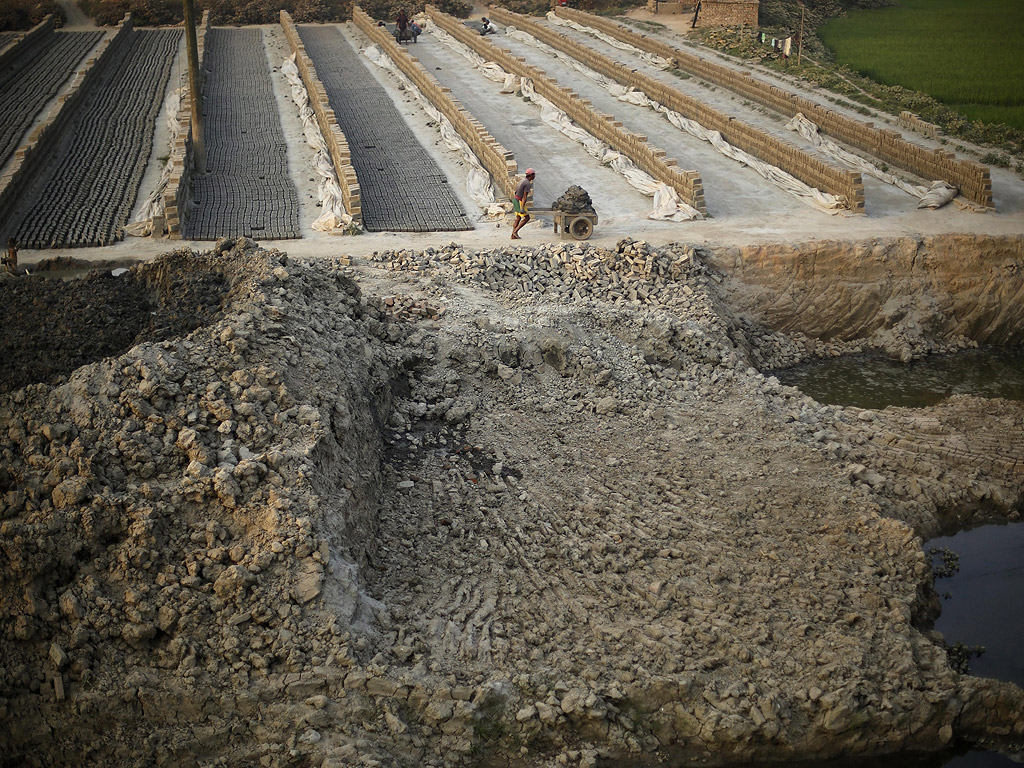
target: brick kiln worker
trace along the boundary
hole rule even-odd
[[[532,184],[535,177],[535,172],[533,168],[528,168],[524,179],[520,182],[515,191],[515,198],[512,205],[516,215],[516,220],[511,235],[511,239],[521,239],[516,233],[531,219],[527,209],[528,198],[532,189]]]
[[[399,12],[396,19],[396,29],[394,35],[396,41],[400,43],[409,40],[412,34],[408,32],[409,19],[405,9],[403,7]]]

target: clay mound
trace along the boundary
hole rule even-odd
[[[0,281],[0,326],[7,330],[0,339],[0,391],[12,391],[33,383],[54,383],[83,365],[117,355],[145,341],[160,341],[187,333],[211,322],[219,313],[227,284],[223,274],[216,270],[184,270],[187,253],[174,253],[149,266],[138,265],[115,278],[110,270],[94,271],[79,279],[67,281],[34,275]]]
[[[560,198],[553,203],[552,209],[572,213],[588,212],[593,213],[595,210],[590,196],[585,189],[577,185],[573,185],[567,189]]]

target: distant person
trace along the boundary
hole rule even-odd
[[[482,17],[482,26],[480,32],[481,36],[484,36],[488,34],[496,34],[496,29],[487,17]]]
[[[525,178],[520,182],[515,191],[515,198],[512,205],[516,215],[516,220],[511,235],[512,240],[521,239],[517,233],[531,218],[527,210],[529,197],[532,190],[533,182],[535,175],[535,170],[529,167],[526,171]]]
[[[3,265],[12,273],[16,273],[18,260],[18,246],[16,241],[13,237],[8,239],[7,246],[7,251],[1,260]]]
[[[414,21],[410,21],[409,25],[409,29],[412,35],[413,43],[416,43],[418,37],[422,32],[422,28]]]

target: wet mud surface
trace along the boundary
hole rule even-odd
[[[29,276],[0,280],[0,325],[4,330],[0,337],[0,391],[12,391],[33,383],[54,383],[82,365],[121,353],[143,341],[158,341],[188,332],[209,322],[219,310],[226,284],[222,276],[211,272],[166,273],[171,276],[152,278],[152,270],[144,277],[136,268],[114,277],[110,269],[92,271],[82,278],[72,280],[52,279],[45,270]]]

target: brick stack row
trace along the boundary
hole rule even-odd
[[[346,210],[356,223],[362,223],[361,193],[356,171],[352,164],[350,148],[347,139],[339,125],[323,85],[288,12],[283,9],[280,13],[280,20],[291,49],[296,55],[296,64],[306,88],[318,125],[329,151],[342,194],[342,200]]]
[[[817,124],[823,133],[832,136],[893,166],[907,170],[927,180],[944,180],[956,186],[965,197],[986,208],[994,208],[989,168],[979,163],[957,159],[954,154],[941,149],[931,149],[908,142],[898,132],[876,129],[874,125],[847,117],[815,102],[739,71],[713,63],[594,15],[568,8],[560,7],[554,10],[560,17],[595,28],[620,40],[673,61],[678,68],[756,101],[788,117],[800,113]]]
[[[188,128],[179,132],[172,148],[170,160],[172,167],[164,196],[164,223],[170,239],[181,239],[181,211],[186,209],[192,165],[192,98],[190,78],[186,78],[186,84],[182,87],[178,111],[176,117],[178,124]],[[209,11],[205,11],[197,31],[197,55],[201,89],[204,76],[205,48],[206,35],[210,27]],[[154,221],[153,228],[155,234],[161,233],[162,228],[158,222]]]
[[[556,31],[535,22],[524,16],[494,6],[492,16],[501,23],[516,26],[550,46],[567,53],[590,68],[626,86],[637,88],[654,100],[709,129],[718,131],[726,141],[767,163],[779,168],[811,186],[845,199],[850,209],[858,213],[864,213],[864,189],[861,174],[835,167],[797,148],[695,99],[639,71],[631,69]]]
[[[513,197],[518,169],[513,153],[504,148],[487,130],[451,93],[450,89],[443,86],[403,47],[396,42],[386,28],[379,27],[361,8],[356,7],[353,12],[353,19],[357,27],[379,47],[449,121],[488,172],[503,195],[507,198]]]
[[[112,35],[102,41],[65,93],[58,97],[58,105],[45,120],[31,132],[28,139],[15,153],[6,173],[0,176],[0,231],[6,232],[11,216],[34,180],[38,170],[56,150],[76,104],[86,95],[93,82],[102,76],[102,66],[108,54],[112,55],[128,42],[133,30],[131,15],[126,14]]]
[[[54,30],[56,24],[56,20],[53,14],[47,14],[41,22],[26,32],[22,33],[14,33],[7,44],[0,44],[0,67],[6,66],[10,60],[17,56],[21,48],[31,45],[36,40]]]
[[[676,159],[666,158],[665,150],[649,145],[645,136],[624,131],[621,124],[611,116],[598,113],[590,102],[569,89],[560,87],[541,70],[526,63],[525,59],[515,56],[488,41],[456,19],[429,5],[425,10],[436,25],[481,56],[500,65],[506,71],[532,80],[537,93],[566,113],[573,122],[630,159],[641,169],[657,180],[675,189],[681,199],[705,215],[707,211],[700,174],[696,171],[678,169]]]

